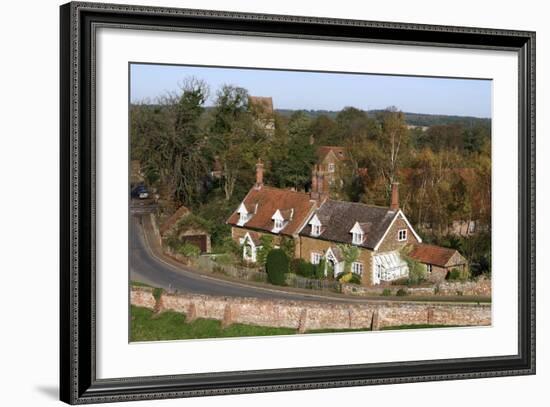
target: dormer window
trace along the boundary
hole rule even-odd
[[[238,209],[237,212],[239,215],[239,220],[237,224],[238,226],[242,226],[251,219],[252,214],[249,213],[244,203],[241,203],[241,204]]]
[[[365,235],[363,230],[359,224],[360,223],[356,222],[350,232],[352,235],[352,244],[361,245],[364,241],[364,237]]]
[[[333,163],[329,163],[328,166],[328,172],[333,173],[335,172],[335,164]]]
[[[309,224],[311,227],[311,236],[316,237],[320,235],[321,233],[321,229],[322,225],[317,215],[314,215]]]
[[[284,224],[284,218],[280,210],[277,210],[272,217],[272,219],[274,222],[274,226],[272,230],[272,232],[277,233],[283,229],[285,225]]]

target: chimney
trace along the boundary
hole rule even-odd
[[[391,185],[391,201],[390,210],[397,211],[399,208],[399,196],[398,187],[399,183],[394,181]]]
[[[263,174],[264,166],[260,159],[259,158],[256,164],[256,181],[255,188],[260,190],[263,186]]]
[[[313,168],[312,175],[312,180],[311,191],[310,191],[312,199],[316,199],[316,195],[318,192],[317,173],[317,168],[316,164]]]

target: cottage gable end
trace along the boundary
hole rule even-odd
[[[381,251],[398,250],[408,244],[417,243],[421,243],[422,239],[416,232],[402,211],[400,209],[395,215],[380,239],[374,247],[374,251]]]

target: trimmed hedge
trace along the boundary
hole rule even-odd
[[[285,284],[285,274],[289,272],[289,259],[285,252],[281,249],[274,249],[269,252],[266,261],[266,268],[268,280],[271,284],[277,285],[281,285],[281,286]]]

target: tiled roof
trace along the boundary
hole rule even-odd
[[[352,236],[350,231],[357,221],[365,233],[365,241],[360,246],[373,249],[382,237],[390,225],[397,212],[385,207],[370,206],[365,204],[341,201],[327,200],[316,212],[317,216],[322,224],[321,234],[317,238],[342,243],[352,243]],[[311,227],[308,223],[303,229],[300,234],[306,236],[311,235]]]
[[[415,244],[412,250],[409,254],[410,257],[422,263],[445,267],[451,265],[465,264],[466,260],[459,254],[457,250],[428,244]],[[453,264],[449,264],[452,257],[458,253],[459,256]]]
[[[163,235],[167,232],[183,217],[187,216],[190,212],[190,211],[187,207],[183,206],[181,206],[177,211],[164,221],[164,223],[159,227],[161,235]]]
[[[272,97],[249,96],[248,101],[249,105],[259,108],[261,111],[261,113],[268,114],[273,114],[273,104]]]
[[[317,149],[317,154],[319,161],[322,161],[326,157],[329,152],[333,151],[335,155],[338,159],[344,159],[346,155],[346,151],[345,147],[335,146],[319,146]]]
[[[306,193],[287,190],[266,186],[262,186],[260,189],[252,188],[243,201],[247,209],[253,216],[245,223],[243,227],[249,229],[266,231],[270,232],[274,226],[272,218],[275,212],[279,210],[287,222],[280,232],[281,234],[290,235],[297,233],[308,217],[316,205],[316,202],[311,200],[310,195]],[[228,218],[227,223],[236,226],[239,219],[239,215],[236,211]]]

